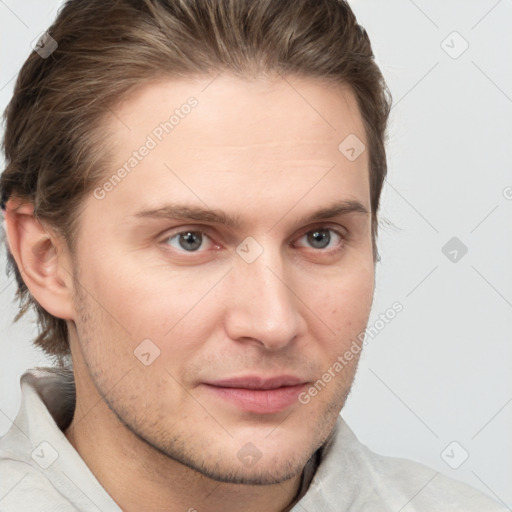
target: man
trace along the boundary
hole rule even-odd
[[[15,423],[0,443],[0,510],[259,511],[503,510],[493,499],[414,462],[375,455],[359,442],[340,415],[353,381],[373,299],[379,196],[386,173],[385,133],[390,101],[367,36],[346,4],[339,1],[159,0],[69,0],[21,71],[7,114],[5,149],[7,165],[0,182],[10,263],[17,279],[22,312],[34,306],[41,328],[35,343],[57,359],[56,369],[27,372],[22,379],[22,405]]]

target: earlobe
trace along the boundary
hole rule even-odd
[[[34,217],[34,205],[14,198],[6,202],[5,215],[5,227],[9,249],[15,260],[23,280],[35,300],[47,311],[53,316],[67,320],[74,320],[72,280],[71,270],[65,260],[64,245],[54,234],[49,233],[39,220]]]

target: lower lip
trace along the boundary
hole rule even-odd
[[[280,412],[288,408],[298,402],[298,395],[306,388],[307,384],[303,384],[292,386],[286,386],[274,389],[263,390],[259,390],[243,388],[230,388],[204,384],[208,390],[224,400],[232,403],[245,412],[249,412],[261,414],[268,414]]]

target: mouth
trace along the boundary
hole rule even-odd
[[[271,414],[281,412],[298,403],[298,396],[307,386],[308,382],[298,377],[285,375],[271,378],[264,378],[257,376],[250,376],[206,382],[201,385],[209,394],[245,412],[261,414]]]

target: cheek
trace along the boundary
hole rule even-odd
[[[180,270],[171,271],[167,268],[151,266],[128,256],[119,255],[102,258],[90,259],[89,273],[86,279],[92,295],[96,298],[98,303],[127,331],[138,337],[148,337],[157,333],[161,337],[173,327],[201,297],[208,290],[209,279],[201,279],[192,273]]]
[[[323,322],[330,332],[329,341],[329,350],[337,352],[350,344],[359,334],[365,330],[369,317],[373,300],[374,286],[374,278],[373,265],[361,266],[340,272],[338,276],[333,276],[328,282],[327,291],[321,288],[313,295],[309,291],[311,309]]]
[[[212,291],[225,273],[223,269],[203,271],[182,269],[172,271],[162,266],[144,266],[136,265],[127,257],[117,259],[115,265],[107,258],[89,260],[89,270],[82,279],[90,294],[87,299],[96,319],[87,326],[91,345],[88,356],[103,359],[97,363],[104,367],[107,360],[103,355],[107,350],[110,361],[116,360],[119,372],[133,367],[138,373],[145,370],[135,355],[149,353],[150,369],[156,369],[165,364],[176,377],[181,377],[182,367],[187,361],[194,360],[197,352],[211,335],[212,327],[219,315],[219,301],[214,298]],[[111,341],[105,349],[101,345],[100,340],[107,338]],[[144,378],[153,373],[145,372]]]
[[[374,288],[373,273],[370,275],[361,275],[350,278],[340,292],[340,305],[338,309],[334,314],[334,318],[344,322],[348,330],[358,329],[360,330],[365,328],[367,323],[371,308],[373,297]]]

